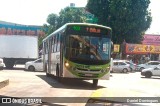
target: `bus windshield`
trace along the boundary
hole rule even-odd
[[[78,63],[91,64],[89,65],[100,64],[105,64],[109,61],[110,57],[110,53],[111,43],[110,39],[106,37],[91,36],[81,35],[71,35],[67,36],[66,40],[65,57],[71,61]]]

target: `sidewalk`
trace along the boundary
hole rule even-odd
[[[8,85],[9,83],[9,78],[3,77],[2,72],[1,74],[2,71],[0,69],[0,89]]]
[[[8,69],[3,69],[5,70],[0,70],[0,89],[10,84],[9,83],[10,78],[8,74],[10,74],[10,69],[8,72]],[[11,68],[11,71],[16,70],[19,70],[24,69],[25,65],[21,65],[17,64],[16,67],[15,65],[13,70]]]

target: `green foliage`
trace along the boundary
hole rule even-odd
[[[38,37],[38,41],[39,51],[42,47],[42,43],[43,39],[47,36],[48,32],[48,28],[49,29],[47,24],[44,24],[42,28],[42,30],[45,34],[45,36],[40,36]]]
[[[98,24],[100,24],[108,26],[112,28],[113,32],[112,41],[115,43],[121,44],[124,40],[124,39],[129,43],[140,43],[141,39],[142,41],[142,36],[144,33],[150,26],[152,19],[150,11],[148,9],[148,5],[149,7],[150,0],[93,0],[88,0],[87,6],[87,10],[93,14],[99,19]]]
[[[86,20],[86,19],[83,12],[84,10],[84,8],[69,7],[65,7],[67,8],[62,9],[59,14],[59,16],[53,13],[48,15],[47,21],[49,25],[47,26],[49,29],[48,31],[47,29],[47,34],[49,34],[63,25],[67,23],[80,22],[85,22]]]
[[[84,8],[69,7],[68,7],[64,8],[64,9],[60,11],[59,15],[58,26],[59,27],[67,23],[85,22],[85,20],[86,20],[83,12],[84,10]]]
[[[110,16],[109,11],[108,7],[109,9],[109,1],[111,0],[88,0],[87,7],[87,11],[88,11],[93,14],[96,15],[94,16],[98,18],[98,24],[107,25],[108,20]]]
[[[47,18],[47,22],[51,25],[55,25],[57,22],[58,16],[57,15],[52,13],[53,14],[49,14]]]
[[[86,22],[86,17],[84,13],[84,8],[69,7],[65,7],[67,8],[62,9],[59,14],[60,15],[57,15],[53,13],[49,14],[47,18],[47,23],[49,24],[44,24],[43,27],[43,31],[44,31],[46,35],[42,38],[39,38],[39,45],[41,45],[43,39],[57,29],[63,25],[67,23],[80,22]]]

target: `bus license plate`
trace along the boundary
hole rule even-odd
[[[94,76],[91,74],[85,74],[85,76]]]

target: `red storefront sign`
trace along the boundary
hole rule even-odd
[[[153,45],[139,44],[128,44],[127,42],[126,47],[126,54],[151,54],[149,53],[154,54],[160,54],[160,45]]]

